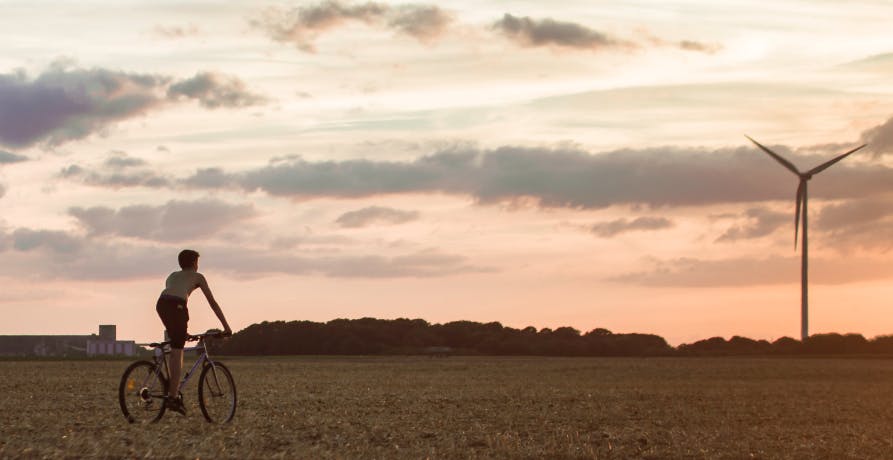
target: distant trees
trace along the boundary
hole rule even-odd
[[[225,342],[215,344],[215,353],[239,355],[277,355],[310,354],[359,355],[370,354],[417,354],[432,349],[440,350],[449,349],[452,354],[582,356],[647,356],[670,355],[674,351],[662,337],[645,334],[614,334],[605,329],[597,329],[585,334],[568,326],[554,330],[529,327],[522,329],[506,327],[497,322],[485,323],[458,321],[441,324],[432,324],[420,319],[405,319],[385,320],[370,318],[354,319],[338,319],[323,323],[304,321],[279,321],[254,324],[235,334]]]
[[[880,354],[893,354],[893,336],[881,336],[868,340],[859,334],[846,334],[829,333],[812,335],[804,341],[799,341],[789,337],[782,337],[771,343],[765,340],[758,341],[742,337],[736,336],[728,340],[718,337],[698,341],[691,344],[684,344],[677,347],[677,354],[685,356],[722,356],[745,355],[831,355]]]
[[[656,335],[631,333],[617,334],[603,328],[597,328],[585,333],[570,327],[536,329],[532,326],[521,329],[506,327],[498,322],[482,323],[467,321],[458,321],[441,324],[431,324],[421,319],[404,319],[386,320],[371,318],[338,319],[323,323],[307,321],[278,321],[253,324],[225,341],[213,343],[215,353],[238,355],[328,355],[427,354],[438,354],[487,355],[592,356],[729,356],[893,354],[893,336],[882,336],[869,340],[858,334],[815,334],[803,342],[787,337],[770,342],[737,336],[727,339],[715,337],[672,348],[663,338]]]

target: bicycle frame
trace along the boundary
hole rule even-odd
[[[205,337],[202,335],[198,337],[198,344],[193,347],[184,347],[183,352],[197,351],[201,351],[201,354],[189,370],[184,376],[178,386],[178,393],[182,391],[196,371],[202,368],[203,364],[207,363],[213,366],[214,362],[207,350],[205,343]],[[161,347],[155,348],[154,354],[154,358],[160,369],[163,367],[166,376],[170,377],[170,370],[168,357],[170,353],[170,344],[165,344]],[[212,366],[212,374],[214,378],[214,383],[219,387],[219,382],[216,373],[216,368]]]

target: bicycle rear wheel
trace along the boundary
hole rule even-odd
[[[201,411],[208,422],[215,423],[225,423],[231,421],[236,411],[237,397],[235,382],[228,368],[219,362],[212,362],[205,365],[200,377],[198,394]]]
[[[147,361],[138,361],[133,363],[127,368],[122,376],[119,388],[119,404],[126,419],[131,423],[151,423],[160,419],[165,411],[165,399],[168,386],[167,379],[155,363]]]

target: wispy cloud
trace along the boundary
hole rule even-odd
[[[316,52],[315,41],[323,33],[352,22],[358,22],[388,29],[417,39],[423,42],[429,42],[441,35],[453,20],[452,15],[434,5],[398,5],[394,6],[382,3],[370,2],[355,4],[333,0],[314,5],[285,10],[278,8],[267,9],[260,18],[251,21],[252,25],[264,31],[275,41],[293,44],[304,52]]]
[[[15,154],[7,151],[0,150],[0,164],[8,164],[22,162],[27,161],[28,158],[24,156]]]
[[[430,42],[442,36],[454,19],[452,15],[436,6],[430,5],[400,5],[395,8],[387,23],[390,28],[415,38],[423,42]]]
[[[864,131],[861,136],[862,141],[868,145],[867,150],[874,153],[876,156],[893,154],[893,117],[881,124]]]
[[[603,33],[576,23],[570,22],[557,21],[550,18],[542,19],[535,19],[528,17],[518,17],[507,13],[492,25],[494,29],[522,46],[530,47],[551,46],[596,50],[615,47],[633,47],[631,43],[613,38]]]
[[[633,219],[621,219],[593,224],[590,228],[591,233],[603,238],[610,238],[618,235],[624,233],[636,231],[652,231],[670,228],[674,225],[671,220],[661,217],[648,217],[646,216]]]
[[[118,122],[145,114],[181,98],[196,99],[204,108],[237,107],[262,103],[262,98],[245,90],[243,83],[237,79],[210,73],[199,73],[195,77],[178,82],[168,76],[122,72],[98,68],[86,69],[69,68],[66,63],[57,63],[33,79],[29,79],[25,73],[0,74],[0,144],[12,147],[26,147],[42,141],[54,146],[69,141],[80,139],[104,130]]]
[[[175,100],[181,98],[187,98],[196,100],[205,108],[214,109],[222,107],[231,108],[247,107],[265,103],[266,99],[261,95],[250,92],[242,81],[236,78],[210,72],[200,72],[193,77],[173,84],[168,88],[168,98]]]
[[[10,232],[0,231],[0,251],[6,263],[0,265],[0,275],[20,276],[23,271],[41,279],[110,280],[160,277],[175,268],[176,256],[181,247],[154,242],[147,244],[135,244],[99,237],[95,238],[65,231],[20,228]],[[280,250],[264,250],[230,246],[204,245],[199,248],[205,255],[206,268],[215,272],[233,273],[243,277],[282,274],[305,276],[324,276],[338,278],[420,278],[441,277],[467,273],[486,273],[493,269],[475,265],[463,256],[449,254],[433,249],[389,256],[354,254],[322,257]]]
[[[188,25],[157,25],[151,30],[155,35],[166,38],[177,39],[199,35],[200,31],[198,27],[192,23]]]
[[[345,213],[338,217],[335,222],[345,228],[360,228],[375,224],[393,225],[405,223],[419,219],[420,213],[416,211],[406,211],[385,207],[373,206]]]
[[[635,40],[621,39],[578,23],[547,18],[540,19],[515,16],[507,13],[492,25],[493,30],[523,47],[547,47],[596,51],[611,49],[622,49],[633,50],[644,46]],[[719,45],[690,40],[672,41],[637,32],[641,36],[639,42],[653,46],[669,46],[684,50],[712,54],[723,48]]]
[[[790,215],[773,211],[765,207],[747,209],[744,213],[745,223],[731,227],[722,234],[717,240],[717,242],[732,242],[744,239],[751,239],[763,237],[769,235],[782,226],[789,223],[792,224]]]
[[[874,252],[886,252],[893,248],[893,241],[890,237],[893,232],[893,194],[887,194],[833,203],[823,207],[819,212],[816,221],[816,225],[827,245],[842,251],[847,251],[857,247]]]
[[[157,188],[172,186],[170,179],[152,169],[146,161],[140,158],[130,156],[123,152],[112,152],[102,164],[94,166],[84,166],[73,164],[63,168],[59,173],[59,177],[70,180],[74,180],[95,186],[114,188],[133,187],[142,186],[140,187]]]
[[[69,210],[69,214],[77,219],[90,236],[112,235],[160,241],[174,242],[200,239],[214,234],[229,226],[240,225],[257,214],[251,204],[230,204],[216,199],[206,199],[197,201],[187,201],[173,200],[159,206],[143,205],[133,205],[115,209],[104,207],[92,207],[88,208],[74,207]]]
[[[643,271],[625,274],[612,278],[611,281],[651,286],[684,288],[689,287],[751,286],[762,285],[793,284],[800,280],[799,256],[773,256],[762,258],[740,258],[714,259],[682,258],[667,260],[649,260],[650,268]],[[886,260],[870,258],[811,258],[811,283],[833,285],[881,279],[893,276],[893,263]]]

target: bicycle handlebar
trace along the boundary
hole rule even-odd
[[[195,335],[187,334],[186,341],[197,341],[206,338],[217,338],[228,337],[232,335],[232,333],[228,333],[224,331],[218,331],[208,331],[204,333]]]
[[[232,335],[232,333],[227,333],[224,331],[209,331],[204,333],[193,335],[187,333],[186,341],[192,342],[201,340],[207,338],[221,338],[228,337]],[[171,344],[171,340],[158,343],[152,343],[146,344],[150,347],[155,348],[159,348]]]

